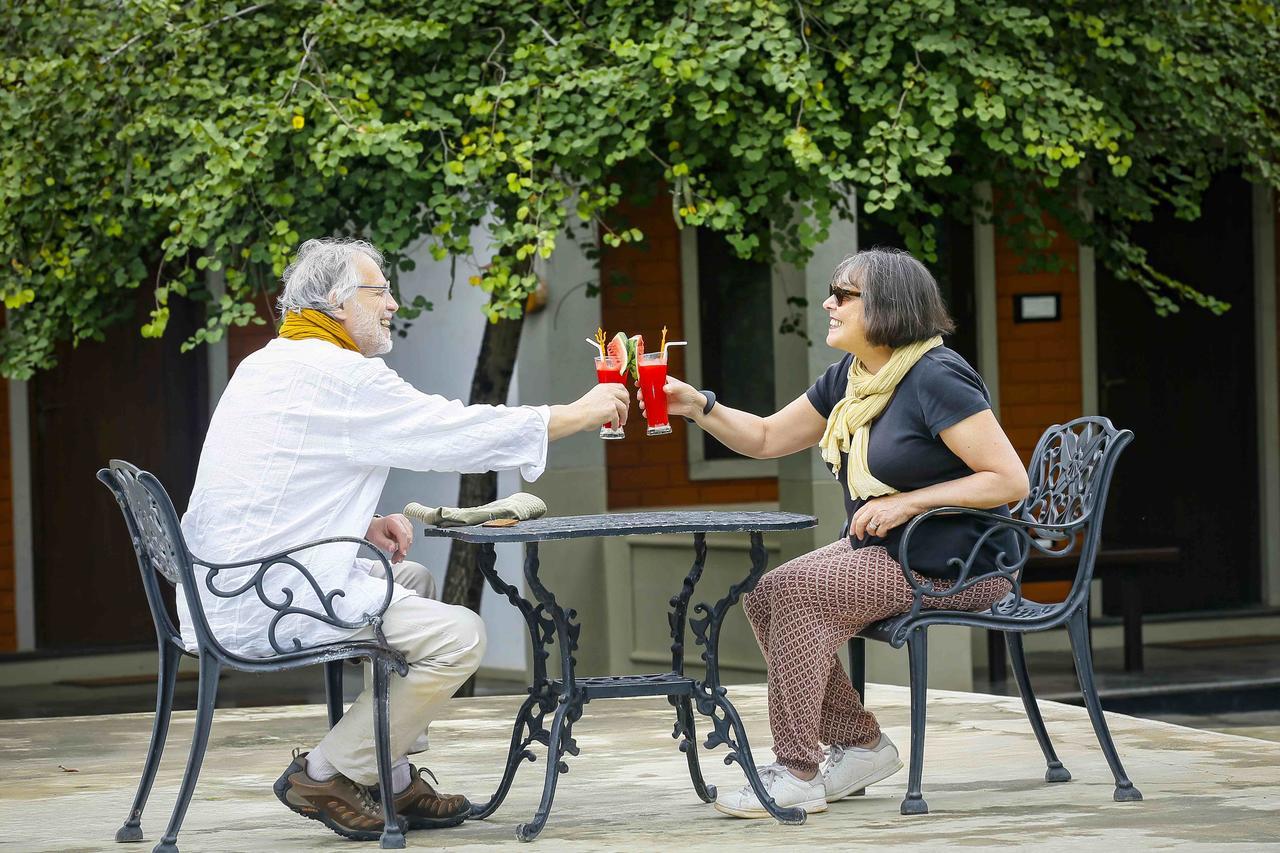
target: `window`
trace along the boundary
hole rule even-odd
[[[681,252],[686,327],[690,342],[687,362],[690,384],[711,389],[730,406],[762,416],[776,411],[774,376],[774,333],[772,272],[769,265],[739,258],[724,236],[709,230],[687,228],[682,231]],[[735,453],[710,436],[697,429],[689,430],[690,479],[732,478],[776,476],[777,466],[773,460],[753,460]]]

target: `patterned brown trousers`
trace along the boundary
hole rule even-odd
[[[806,776],[817,770],[824,756],[821,745],[868,746],[878,740],[880,732],[876,718],[864,708],[836,654],[848,640],[869,624],[910,610],[913,595],[900,566],[882,546],[854,549],[846,538],[785,563],[764,575],[755,589],[743,598],[743,606],[767,663],[770,722],[777,762]],[[984,610],[1011,590],[1007,579],[992,577],[954,596],[925,599],[924,608]]]

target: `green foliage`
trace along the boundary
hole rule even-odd
[[[926,258],[934,251],[933,221],[943,215],[971,216],[978,183],[989,183],[1000,203],[989,213],[1022,251],[1035,256],[1060,228],[1091,245],[1114,272],[1144,288],[1162,313],[1188,302],[1221,312],[1223,303],[1152,268],[1127,231],[1164,202],[1190,218],[1212,173],[1239,166],[1251,180],[1280,187],[1280,79],[1277,10],[1269,1],[1072,0],[1023,5],[1007,0],[674,1],[670,0],[379,2],[372,0],[44,0],[11,5],[0,27],[0,259],[8,328],[0,338],[0,371],[17,378],[52,364],[55,341],[95,339],[130,312],[131,290],[154,290],[156,308],[142,334],[163,335],[171,294],[209,301],[208,323],[188,344],[217,340],[229,326],[253,321],[253,294],[275,281],[301,238],[335,232],[362,233],[386,249],[399,271],[421,245],[437,259],[471,256],[478,228],[496,257],[475,259],[491,319],[518,316],[536,281],[529,262],[548,255],[573,223],[592,223],[607,246],[637,242],[644,234],[610,219],[626,184],[668,189],[676,221],[724,231],[740,254],[802,261],[856,194],[863,212],[889,219]],[[205,269],[225,274],[226,296],[207,291]]]

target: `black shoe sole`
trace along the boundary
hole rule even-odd
[[[289,801],[286,795],[291,786],[288,777],[297,772],[304,772],[302,765],[295,759],[273,786],[273,790],[278,799],[291,810],[307,818],[318,821],[338,835],[349,840],[358,841],[372,841],[381,839],[382,831],[367,831],[347,829],[333,821],[329,816],[314,808],[301,807]]]
[[[468,820],[473,807],[469,800],[464,799],[465,807],[461,813],[455,816],[446,818],[422,818],[414,819],[400,815],[407,823],[407,830],[442,829],[457,826]]]

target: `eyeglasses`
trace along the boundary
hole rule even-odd
[[[357,285],[357,289],[363,290],[374,291],[377,293],[380,298],[385,299],[391,289],[389,285],[376,286],[372,285]]]
[[[854,290],[838,287],[833,284],[829,289],[829,296],[834,297],[838,308],[851,298],[860,298],[862,294],[860,290]]]

